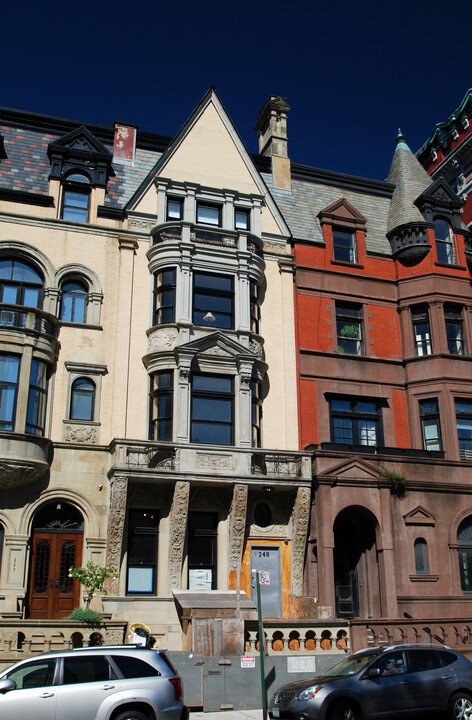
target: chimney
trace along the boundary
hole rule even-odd
[[[290,162],[288,155],[287,120],[287,115],[290,107],[285,98],[271,94],[258,115],[255,129],[258,133],[259,143],[259,154],[272,157],[272,167],[273,181],[276,188],[287,190],[291,190]]]

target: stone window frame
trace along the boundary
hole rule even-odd
[[[55,274],[56,292],[56,303],[55,314],[60,320],[61,314],[62,286],[69,281],[76,281],[86,286],[88,290],[87,294],[86,303],[85,322],[61,321],[61,325],[75,327],[87,327],[101,329],[100,321],[101,319],[101,306],[103,302],[103,294],[101,289],[101,285],[95,273],[89,268],[80,264],[70,264],[59,269]]]
[[[107,366],[103,365],[77,363],[66,361],[65,366],[68,373],[68,380],[66,404],[66,417],[62,422],[73,425],[89,425],[100,426],[100,408],[102,379],[103,375],[107,374]],[[93,419],[89,420],[77,420],[70,417],[71,410],[72,388],[74,381],[80,378],[86,378],[95,384],[95,399],[94,404]]]

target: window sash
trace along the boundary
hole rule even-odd
[[[357,259],[356,237],[354,232],[345,231],[337,229],[333,229],[333,256],[335,260],[352,263],[356,263]]]
[[[208,444],[233,445],[234,404],[233,377],[218,375],[205,375],[195,374],[192,378],[191,421],[191,429],[190,438],[191,442]]]
[[[197,213],[196,218],[198,223],[220,227],[221,225],[221,210],[220,206],[201,203],[197,203]]]
[[[369,401],[341,399],[333,398],[330,402],[330,414],[332,442],[339,444],[373,446],[379,446],[383,443],[380,407],[374,402]]]
[[[67,220],[86,223],[88,219],[89,197],[89,191],[82,191],[68,188],[64,188],[63,202],[62,215],[62,219]]]
[[[7,354],[0,354],[0,428],[4,430],[14,430],[18,387],[20,360],[18,356]]]

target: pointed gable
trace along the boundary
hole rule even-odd
[[[282,216],[214,89],[211,88],[159,160],[148,177],[128,204],[127,210],[139,211],[141,202],[148,209],[151,203],[145,197],[149,192],[156,193],[152,182],[158,177],[164,177],[176,182],[192,183],[207,188],[229,188],[233,191],[248,195],[260,195],[265,205],[262,210],[262,231],[268,233],[291,235]]]
[[[102,143],[84,126],[80,127],[50,143],[48,147],[48,155],[51,161],[51,178],[61,180],[65,178],[70,171],[82,172],[89,178],[92,185],[101,187],[105,187],[111,173],[112,155]]]
[[[374,466],[358,457],[354,457],[331,468],[326,473],[319,473],[317,476],[319,480],[327,480],[331,479],[336,482],[341,482],[344,480],[370,483],[373,482],[378,482],[380,478],[383,478],[383,474]]]
[[[412,510],[408,513],[403,516],[406,525],[429,526],[435,526],[435,517],[426,509],[423,506],[419,505]]]
[[[346,226],[350,228],[364,228],[366,224],[366,218],[343,197],[342,197],[327,207],[320,211],[319,216],[321,224],[327,223],[332,224],[337,224],[342,226]]]

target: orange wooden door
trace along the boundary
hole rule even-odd
[[[82,534],[75,532],[53,532],[39,531],[34,533],[33,537],[28,601],[29,617],[35,619],[59,619],[67,616],[79,605],[80,597],[80,587],[78,582],[69,577],[69,567],[80,565],[82,554]]]

